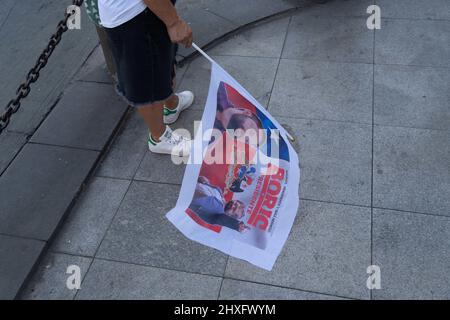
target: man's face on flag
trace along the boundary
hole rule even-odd
[[[226,129],[241,129],[245,130],[252,129],[256,131],[262,128],[262,126],[259,120],[251,111],[244,108],[234,107],[236,108],[230,108],[224,111],[224,119],[228,119],[228,123],[224,123]]]
[[[245,136],[253,136],[257,137],[256,144],[260,144],[264,141],[265,137],[264,131],[262,130],[262,126],[261,122],[256,115],[249,110],[241,108],[231,108],[227,110],[231,115],[226,128],[235,130],[235,136],[238,138]]]
[[[244,215],[244,211],[245,207],[243,203],[240,201],[236,200],[232,200],[228,202],[225,207],[225,213],[229,216],[233,218],[238,220],[242,218]]]

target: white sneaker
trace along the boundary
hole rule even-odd
[[[185,110],[191,106],[194,100],[194,94],[190,91],[184,91],[176,94],[178,97],[178,104],[176,108],[172,110],[166,107],[164,107],[164,123],[167,124],[171,124],[175,122],[178,118],[181,112]]]
[[[192,142],[191,140],[178,134],[173,132],[169,126],[166,126],[166,130],[160,138],[159,142],[155,141],[149,133],[148,143],[149,149],[152,152],[162,154],[169,154],[181,157],[185,157],[189,156],[191,148]]]

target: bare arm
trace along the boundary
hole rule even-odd
[[[175,43],[180,43],[189,48],[192,44],[193,36],[191,27],[183,20],[179,17],[177,12],[174,6],[170,0],[143,0],[150,10],[163,21],[167,28],[171,41]]]
[[[170,26],[176,23],[180,19],[175,8],[170,0],[144,0],[144,2],[152,12],[156,14],[165,24],[166,26]]]

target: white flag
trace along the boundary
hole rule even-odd
[[[298,209],[300,172],[298,157],[288,140],[288,134],[280,125],[242,86],[211,59],[212,67],[209,92],[200,128],[197,131],[192,152],[185,173],[178,201],[175,208],[167,214],[167,218],[188,238],[221,251],[234,257],[242,259],[267,270],[271,270],[287,239]]]

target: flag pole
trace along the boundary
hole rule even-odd
[[[215,61],[208,55],[198,46],[194,43],[192,43],[192,47],[196,50],[208,60],[212,63],[216,64],[215,63]],[[292,143],[293,141],[294,143],[295,139],[285,128],[284,130],[289,140],[291,140]]]
[[[194,43],[192,43],[192,47],[196,50],[208,60],[212,63],[214,63],[216,62],[199,47]]]

